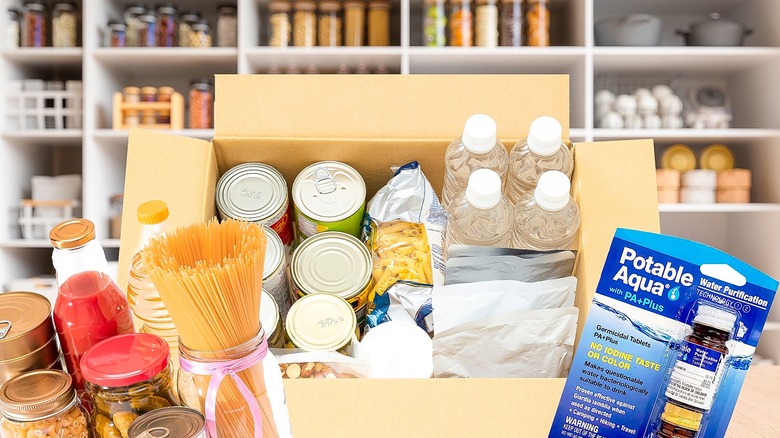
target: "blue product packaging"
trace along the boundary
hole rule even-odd
[[[778,286],[777,281],[747,264],[711,247],[676,237],[618,228],[613,239],[553,422],[549,437],[623,438],[634,437],[652,438],[712,438],[724,436]]]

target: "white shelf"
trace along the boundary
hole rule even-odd
[[[39,130],[9,131],[0,133],[0,137],[10,142],[26,144],[59,145],[67,146],[78,145],[82,144],[83,134],[83,130]]]
[[[238,49],[217,47],[211,48],[176,48],[97,48],[92,51],[92,55],[100,64],[113,69],[118,70],[127,75],[141,75],[164,76],[174,74],[186,74],[190,77],[203,76],[207,73],[237,73]]]
[[[597,128],[593,130],[593,138],[596,140],[612,140],[621,139],[644,138],[687,141],[693,141],[697,140],[706,141],[728,140],[737,141],[742,141],[768,139],[780,137],[780,130],[768,129],[746,129],[742,128],[722,129],[717,130],[713,129],[603,129]]]
[[[498,47],[494,48],[478,47],[444,47],[440,48],[422,47],[409,47],[409,53],[410,73],[569,73],[584,66],[586,51],[585,47]]]
[[[644,75],[654,73],[669,75],[670,71],[711,75],[715,74],[728,74],[744,71],[780,58],[780,48],[768,47],[594,47],[593,51],[595,73],[639,73]]]
[[[334,72],[343,64],[347,64],[353,71],[358,64],[365,64],[372,70],[382,63],[393,73],[401,72],[402,48],[395,46],[390,47],[303,47],[256,47],[248,48],[244,51],[250,71],[254,73],[265,73],[273,66],[278,66],[283,72],[290,65],[296,65],[303,71],[310,65],[316,65],[323,72]]]
[[[659,204],[659,212],[664,213],[768,213],[780,213],[780,204],[768,203],[729,204]]]
[[[612,15],[620,15],[630,13],[667,14],[671,13],[684,14],[695,14],[704,16],[708,13],[719,11],[728,11],[740,5],[745,0],[709,0],[705,1],[655,0],[650,1],[636,2],[621,0],[594,0],[596,11],[607,11]]]
[[[39,67],[44,66],[48,67],[53,65],[62,66],[81,67],[84,53],[82,48],[63,48],[41,47],[39,48],[23,48],[8,50],[1,50],[2,57],[9,61],[22,65],[33,67]]]
[[[100,142],[115,144],[127,144],[128,134],[128,130],[96,129],[92,135],[94,139]],[[214,131],[211,129],[186,129],[182,130],[166,130],[162,132],[174,135],[185,136],[207,140],[211,140],[214,135]]]

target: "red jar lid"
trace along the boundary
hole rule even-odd
[[[99,342],[86,351],[80,362],[81,370],[84,379],[93,384],[106,387],[118,387],[127,386],[153,378],[167,367],[170,355],[170,348],[166,341],[155,335],[143,333],[133,333],[113,337]]]

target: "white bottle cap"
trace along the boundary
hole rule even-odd
[[[555,118],[547,116],[542,116],[535,119],[531,124],[527,140],[529,149],[535,154],[545,156],[550,156],[557,152],[561,146],[562,142],[562,129],[561,125]]]
[[[470,175],[466,192],[466,200],[474,207],[480,209],[487,209],[495,207],[499,202],[501,198],[501,180],[499,176],[495,171],[488,169],[477,169]]]
[[[483,154],[491,150],[496,145],[497,139],[497,127],[495,122],[490,116],[483,114],[475,114],[468,118],[465,124],[462,139],[463,143],[467,150],[473,153]]]
[[[733,330],[736,319],[736,315],[727,311],[708,305],[703,304],[698,307],[696,315],[693,322],[709,326],[719,330],[725,331],[731,333]]]
[[[571,186],[569,179],[565,174],[559,171],[547,171],[541,175],[534,193],[534,197],[536,202],[542,209],[550,211],[558,211],[563,209],[569,202],[570,197],[569,193]]]

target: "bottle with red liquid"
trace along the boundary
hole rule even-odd
[[[54,247],[52,258],[56,272],[58,288],[58,295],[53,312],[53,317],[68,371],[71,375],[78,391],[85,387],[79,364],[82,356],[91,346],[105,339],[121,334],[135,332],[129,304],[121,290],[109,275],[108,264],[102,247],[95,237],[94,224],[87,219],[73,219],[61,223],[53,228],[50,233],[50,240]]]

